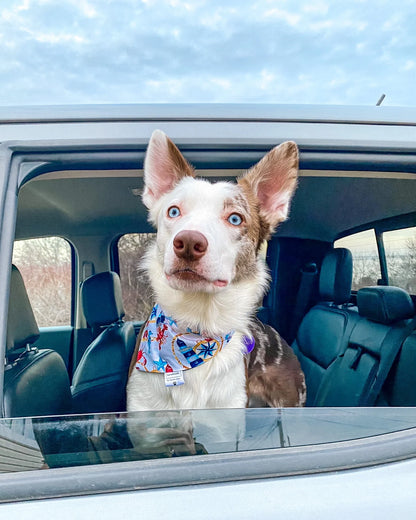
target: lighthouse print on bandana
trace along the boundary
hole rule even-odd
[[[232,338],[233,330],[224,336],[205,336],[196,331],[188,330],[184,332],[179,331],[175,321],[170,317],[165,315],[160,306],[156,304],[153,309],[143,331],[135,367],[142,371],[157,373],[167,373],[187,370],[198,366],[214,358]]]

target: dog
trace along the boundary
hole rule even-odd
[[[262,244],[288,215],[290,202],[297,185],[298,165],[298,150],[295,142],[286,142],[272,149],[236,183],[226,182],[211,183],[196,177],[195,171],[172,141],[161,130],[155,130],[151,137],[145,157],[143,202],[149,211],[149,220],[157,229],[157,238],[145,255],[142,267],[148,274],[157,303],[138,339],[130,368],[127,389],[127,412],[146,410],[174,410],[218,408],[243,408],[248,406],[299,407],[304,405],[306,398],[305,378],[294,352],[275,330],[254,318],[257,307],[268,286],[269,275],[260,251]]]

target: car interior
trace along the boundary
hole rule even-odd
[[[411,230],[416,224],[416,177],[398,158],[395,163],[383,166],[366,163],[342,166],[339,160],[318,165],[303,157],[302,150],[299,184],[292,203],[289,219],[281,225],[267,245],[267,260],[273,281],[258,314],[261,319],[276,328],[296,352],[305,374],[307,386],[307,406],[416,406],[416,389],[412,379],[416,369],[415,295],[416,291],[416,239],[412,242]],[[151,305],[149,293],[134,283],[144,276],[137,267],[144,249],[132,247],[128,261],[133,266],[128,275],[124,274],[119,240],[127,236],[135,237],[152,233],[140,195],[143,185],[143,174],[141,168],[121,168],[115,157],[105,170],[78,167],[74,170],[64,163],[29,180],[19,189],[15,247],[28,241],[59,237],[69,245],[70,285],[67,323],[37,323],[34,314],[37,304],[25,288],[31,286],[30,272],[40,266],[34,255],[21,255],[13,267],[9,310],[4,399],[5,416],[11,417],[124,411],[125,407],[125,384],[136,335],[148,310],[134,314],[126,309],[126,293],[133,287],[133,298]],[[243,171],[240,159],[224,167],[217,167],[208,150],[197,167],[199,176],[233,181]],[[382,241],[391,232],[399,233],[397,240]],[[362,236],[368,237],[372,244],[360,247]],[[396,243],[396,249],[389,254],[389,243]],[[52,298],[42,293],[43,300]]]

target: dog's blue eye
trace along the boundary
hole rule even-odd
[[[181,213],[179,208],[175,206],[173,206],[168,209],[168,216],[171,218],[175,218],[179,216],[180,216]]]
[[[228,218],[228,223],[229,221],[232,225],[237,226],[241,225],[243,221],[242,217],[238,214],[236,213],[232,213]]]

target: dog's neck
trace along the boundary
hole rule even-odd
[[[143,263],[143,267],[147,272],[155,294],[156,302],[160,304],[167,314],[173,317],[179,326],[185,330],[189,328],[203,331],[208,334],[225,334],[232,330],[249,335],[248,327],[251,319],[254,315],[268,284],[268,275],[262,260],[258,259],[258,268],[255,274],[248,279],[242,280],[214,293],[180,291],[170,287],[163,272],[163,268],[156,259],[157,255],[155,246],[148,251]]]
[[[192,369],[213,359],[233,338],[234,330],[223,336],[213,335],[205,336],[202,331],[184,330],[179,329],[173,317],[166,314],[159,304],[155,304],[143,330],[136,365],[137,369],[147,372],[167,373]]]

